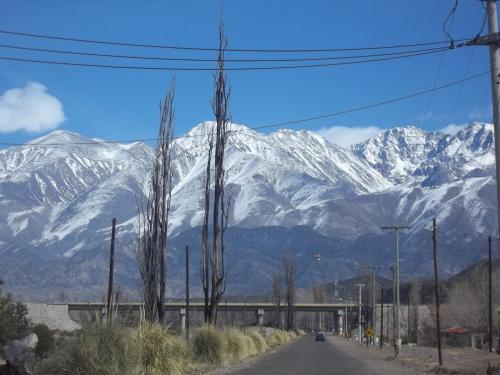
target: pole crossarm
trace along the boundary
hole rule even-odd
[[[468,46],[477,46],[493,44],[499,44],[500,46],[500,32],[495,32],[497,33],[494,33],[482,36],[463,43],[463,45]],[[460,46],[459,44],[457,47]]]

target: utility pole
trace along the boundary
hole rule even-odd
[[[439,261],[437,251],[437,231],[436,220],[437,219],[433,218],[432,234],[433,244],[434,265],[435,283],[435,292],[436,314],[436,332],[438,352],[439,366],[442,366],[443,363],[442,358],[441,337],[440,320],[440,294],[439,271]]]
[[[392,277],[392,331],[392,337],[394,349],[395,354],[397,352],[396,339],[396,312],[395,308],[396,292],[395,268],[392,264],[391,264],[390,269]],[[389,343],[389,317],[388,315],[387,330],[387,337]]]
[[[499,43],[498,22],[496,0],[487,0],[487,10],[489,34],[485,36],[476,38],[463,44],[470,46],[484,45],[489,46],[490,58],[490,70],[491,78],[492,98],[495,148],[497,192],[497,209],[498,231],[500,234],[500,184],[498,183],[500,176],[500,95],[500,60],[499,51],[500,47]]]
[[[373,277],[372,282],[373,283],[372,288],[372,318],[371,316],[372,328],[375,333],[376,319],[376,270],[384,267],[376,266],[372,266]]]
[[[488,281],[488,325],[489,323],[488,330],[488,344],[489,352],[493,352],[493,334],[492,329],[493,331],[492,322],[492,238],[490,235],[488,238],[488,276],[489,274]]]
[[[243,333],[246,334],[246,316],[247,304],[247,300],[245,295],[244,300],[244,308],[243,325]]]
[[[376,271],[376,267],[373,267],[373,285],[372,292],[373,290],[372,309],[372,325],[373,330],[375,330],[376,312]]]
[[[412,228],[409,226],[394,225],[392,226],[383,226],[382,229],[385,230],[389,229],[395,231],[396,243],[396,251],[395,258],[396,256],[395,267],[395,277],[396,291],[395,289],[396,304],[395,325],[396,340],[394,350],[395,350],[394,354],[396,358],[399,355],[401,347],[400,324],[400,292],[399,288],[400,282],[400,269],[399,260],[400,256],[399,243],[399,231],[402,229],[407,229]]]
[[[380,328],[380,348],[383,348],[383,336],[384,338],[383,331],[383,327],[384,303],[384,288],[382,285],[381,292],[381,309]]]
[[[189,270],[189,248],[190,247],[186,246],[185,251],[185,273],[186,273],[185,277],[186,281],[185,280],[186,286],[185,285],[186,291],[186,324],[186,340],[189,341],[189,330],[190,326],[189,322],[190,310],[190,299]]]
[[[356,284],[357,287],[359,287],[359,301],[358,305],[359,309],[358,316],[358,321],[359,327],[358,325],[359,341],[361,344],[362,340],[362,287],[366,286],[363,284]]]
[[[107,301],[107,321],[111,323],[112,317],[112,305],[113,287],[114,265],[114,254],[115,244],[116,222],[116,218],[112,218],[112,225],[111,246],[110,251],[109,274],[108,288]]]

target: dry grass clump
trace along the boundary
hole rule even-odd
[[[191,350],[196,360],[212,364],[222,364],[224,357],[224,338],[221,332],[210,326],[203,326],[195,331],[195,333],[190,342],[191,346]]]
[[[268,348],[267,342],[266,341],[262,335],[257,331],[253,330],[248,333],[248,335],[252,340],[254,343],[257,353],[260,354],[264,353]]]
[[[139,354],[136,347],[136,341],[133,336],[131,330],[114,326],[98,325],[94,325],[82,330],[76,341],[68,348],[69,352],[65,359],[65,363],[59,369],[60,373],[80,375],[120,375],[135,374],[135,368],[139,358]]]
[[[245,336],[240,330],[234,329],[228,329],[223,331],[224,344],[225,360],[231,362],[235,362],[245,358],[252,355],[250,352]]]
[[[245,344],[248,357],[250,357],[258,354],[257,348],[256,348],[254,340],[249,336],[248,335],[244,335]]]
[[[138,331],[137,345],[140,353],[140,361],[138,367],[138,373],[148,375],[182,375],[189,363],[187,348],[185,342],[177,337],[172,335],[164,328],[156,324],[142,323]]]

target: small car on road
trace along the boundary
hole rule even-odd
[[[315,336],[315,341],[325,341],[326,337],[325,334],[326,333],[322,331],[318,331]]]

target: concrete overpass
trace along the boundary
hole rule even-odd
[[[357,308],[359,304],[353,303],[296,303],[294,306],[294,312],[333,312],[348,308]],[[264,302],[221,302],[218,307],[218,311],[248,311],[255,310],[274,311],[275,307],[274,303]],[[102,311],[105,307],[105,303],[65,303],[68,307],[68,312],[75,311]],[[142,303],[119,303],[117,307],[119,311],[139,311],[143,305]],[[169,302],[165,304],[165,311],[178,311],[186,308],[185,302]],[[204,307],[204,302],[190,302],[190,311],[203,311]],[[285,309],[286,304],[282,304],[280,308]]]
[[[103,317],[105,312],[105,304],[101,302],[75,302],[71,303],[49,304],[28,304],[29,318],[35,323],[46,323],[51,329],[74,330],[81,323],[93,321]],[[219,313],[234,312],[244,316],[244,324],[263,326],[267,319],[268,324],[274,320],[275,305],[270,302],[223,302],[219,304],[218,309]],[[343,328],[343,318],[345,313],[357,315],[359,304],[351,302],[342,302],[340,303],[295,303],[294,308],[295,313],[319,313],[319,319],[327,313],[335,322],[334,326]],[[165,304],[165,310],[169,316],[169,321],[183,328],[185,324],[186,312],[186,305],[184,301],[170,301]],[[137,320],[143,303],[131,303],[119,303],[116,308],[119,315]],[[204,303],[198,300],[190,302],[190,312],[192,317],[203,317]],[[383,305],[388,318],[390,305]],[[286,305],[281,304],[281,314],[286,312]],[[281,320],[285,318],[282,314]],[[381,308],[377,304],[377,309]]]

